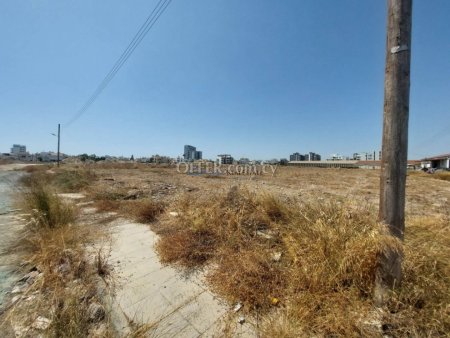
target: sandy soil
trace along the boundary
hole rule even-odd
[[[286,167],[280,167],[274,177],[269,174],[261,176],[223,176],[213,177],[206,175],[200,175],[196,176],[178,173],[175,168],[157,168],[141,167],[137,169],[95,169],[100,179],[91,186],[91,190],[117,192],[125,194],[133,194],[138,198],[149,198],[169,202],[181,194],[212,194],[220,190],[226,190],[235,185],[243,186],[253,190],[266,191],[274,194],[283,199],[297,198],[305,201],[312,200],[318,200],[355,199],[377,208],[379,196],[379,170],[361,169],[321,169]],[[407,197],[406,212],[407,216],[440,214],[448,212],[450,204],[450,182],[434,179],[429,175],[418,175],[414,173],[407,177]]]

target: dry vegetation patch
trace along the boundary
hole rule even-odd
[[[178,217],[166,215],[153,228],[162,236],[157,245],[162,261],[188,268],[207,266],[208,278],[212,288],[220,295],[231,302],[242,302],[251,313],[265,313],[270,320],[266,321],[263,330],[268,337],[294,337],[299,335],[375,335],[385,333],[403,336],[442,335],[449,331],[448,307],[449,301],[448,279],[449,249],[448,218],[433,219],[426,222],[415,220],[409,225],[405,245],[405,280],[379,319],[380,327],[376,331],[370,321],[372,314],[372,291],[379,257],[385,249],[402,250],[401,244],[386,234],[386,229],[376,222],[376,211],[368,205],[357,201],[325,201],[304,203],[296,198],[282,201],[273,195],[236,188],[212,196],[198,195],[181,198],[170,207]],[[422,318],[413,322],[412,318]]]
[[[407,220],[405,241],[402,247],[405,258],[403,266],[404,279],[387,306],[379,312],[374,312],[372,300],[373,283],[379,255],[388,247],[400,250],[401,246],[385,234],[385,229],[376,222],[376,211],[371,204],[376,195],[363,199],[370,189],[377,191],[379,182],[378,171],[306,170],[294,168],[282,168],[275,178],[259,177],[253,181],[244,182],[249,188],[236,188],[221,190],[234,181],[242,182],[233,178],[219,180],[177,175],[170,178],[170,170],[131,165],[105,166],[100,169],[98,165],[82,169],[86,174],[66,173],[73,169],[56,170],[41,181],[60,188],[86,189],[95,200],[95,206],[101,211],[114,211],[143,223],[150,223],[161,238],[156,247],[163,262],[189,269],[206,267],[207,279],[213,290],[230,302],[243,302],[245,312],[262,315],[261,331],[267,337],[330,336],[380,336],[384,334],[401,337],[444,336],[450,332],[450,267],[450,215],[441,207],[450,196],[446,183],[421,177],[446,179],[448,173],[423,174],[414,172],[408,179],[408,199],[411,211]],[[198,187],[197,191],[190,190],[184,195],[173,194],[174,202],[162,195],[152,199],[151,191],[163,180],[172,185],[182,183]],[[75,182],[82,181],[84,176],[97,181],[94,188]],[[271,193],[254,192],[263,184]],[[98,181],[100,174],[115,178],[105,181]],[[144,190],[142,195],[131,196],[129,191]],[[97,271],[104,271],[99,255]],[[63,206],[53,210],[64,210]]]
[[[23,250],[29,272],[17,285],[18,295],[12,301],[12,306],[5,315],[3,325],[9,324],[17,336],[36,336],[44,334],[49,337],[86,337],[95,329],[102,325],[102,336],[107,337],[112,335],[106,324],[108,317],[99,295],[99,273],[103,278],[109,270],[100,252],[98,256],[99,262],[89,257],[86,246],[97,235],[93,229],[76,223],[76,209],[71,205],[63,201],[41,177],[40,173],[35,172],[26,180],[27,188],[22,191],[21,196],[22,210],[28,213],[28,222],[17,248]]]
[[[24,210],[29,211],[31,216],[28,226],[34,228],[34,231],[39,231],[43,228],[54,228],[68,225],[68,224],[73,222],[75,218],[75,211],[73,206],[61,200],[51,188],[34,179],[32,179],[29,183],[28,189],[24,190],[21,195],[21,204]]]
[[[437,179],[446,181],[450,181],[450,172],[448,171],[439,171],[432,173],[425,173],[422,171],[410,171],[412,172],[408,172],[408,176],[415,176],[427,178]]]

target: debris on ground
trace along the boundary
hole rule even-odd
[[[234,312],[238,312],[240,309],[241,311],[242,305],[243,307],[242,302],[241,304],[240,302],[236,304],[233,309]]]

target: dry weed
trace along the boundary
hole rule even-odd
[[[35,274],[32,282],[25,281],[25,292],[8,312],[5,316],[13,322],[19,321],[21,325],[31,330],[26,336],[33,336],[39,332],[32,330],[34,321],[38,315],[49,321],[49,326],[41,330],[39,334],[43,333],[49,337],[87,337],[93,325],[88,309],[92,302],[99,302],[97,273],[105,274],[108,270],[103,256],[99,254],[100,259],[95,265],[87,258],[86,247],[87,241],[94,238],[94,233],[92,228],[73,223],[75,216],[74,210],[70,205],[66,204],[48,187],[43,186],[33,172],[29,180],[30,184],[28,189],[22,191],[24,211],[30,213],[30,226],[24,228],[24,233],[20,242],[15,246],[23,251],[27,264]],[[107,328],[104,332],[105,337],[111,336],[111,330]]]
[[[30,179],[28,189],[23,191],[19,202],[24,210],[30,215],[28,225],[32,227],[42,228],[44,227],[53,228],[63,226],[73,222],[75,218],[75,212],[73,206],[65,202],[60,198],[56,194],[52,189],[45,185],[35,177]]]
[[[214,195],[181,198],[170,208],[178,213],[178,217],[165,217],[153,227],[161,236],[157,249],[163,261],[189,268],[201,267],[208,263],[208,279],[212,287],[219,295],[232,302],[241,301],[249,309],[268,314],[280,310],[282,314],[264,323],[262,330],[266,337],[290,337],[316,335],[360,336],[390,334],[398,336],[438,336],[449,332],[448,306],[450,302],[449,281],[449,227],[448,218],[408,222],[405,246],[404,281],[384,311],[384,316],[379,320],[381,329],[375,329],[371,319],[373,309],[372,294],[379,258],[386,249],[402,250],[401,243],[389,236],[385,228],[376,221],[376,210],[361,202],[333,202],[321,201],[309,203],[293,200],[282,202],[274,196],[234,188],[227,192]],[[416,323],[413,318],[421,318]]]
[[[164,212],[165,206],[162,202],[159,202],[148,199],[149,200],[143,200],[133,204],[134,208],[133,208],[132,212],[135,216],[137,221],[143,223],[150,223],[155,221],[159,215]]]

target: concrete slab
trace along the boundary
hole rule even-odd
[[[157,235],[145,225],[131,222],[122,219],[112,222],[112,244],[109,260],[117,276],[117,287],[112,305],[113,319],[122,316],[135,323],[144,324],[149,327],[148,336],[169,337],[211,337],[216,336],[223,326],[222,322],[230,306],[220,302],[208,289],[200,275],[196,274],[185,276],[176,269],[161,264],[154,247],[158,239]],[[127,331],[122,327],[117,327],[123,333]],[[122,326],[124,321],[118,320]]]
[[[85,198],[85,195],[80,193],[60,193],[57,195],[64,199],[69,200],[77,200]]]
[[[200,332],[204,333],[211,328],[227,313],[227,309],[224,305],[219,303],[217,299],[213,294],[208,291],[204,291],[206,292],[201,293],[198,297],[188,304],[179,310],[180,314],[189,321],[194,328]]]

